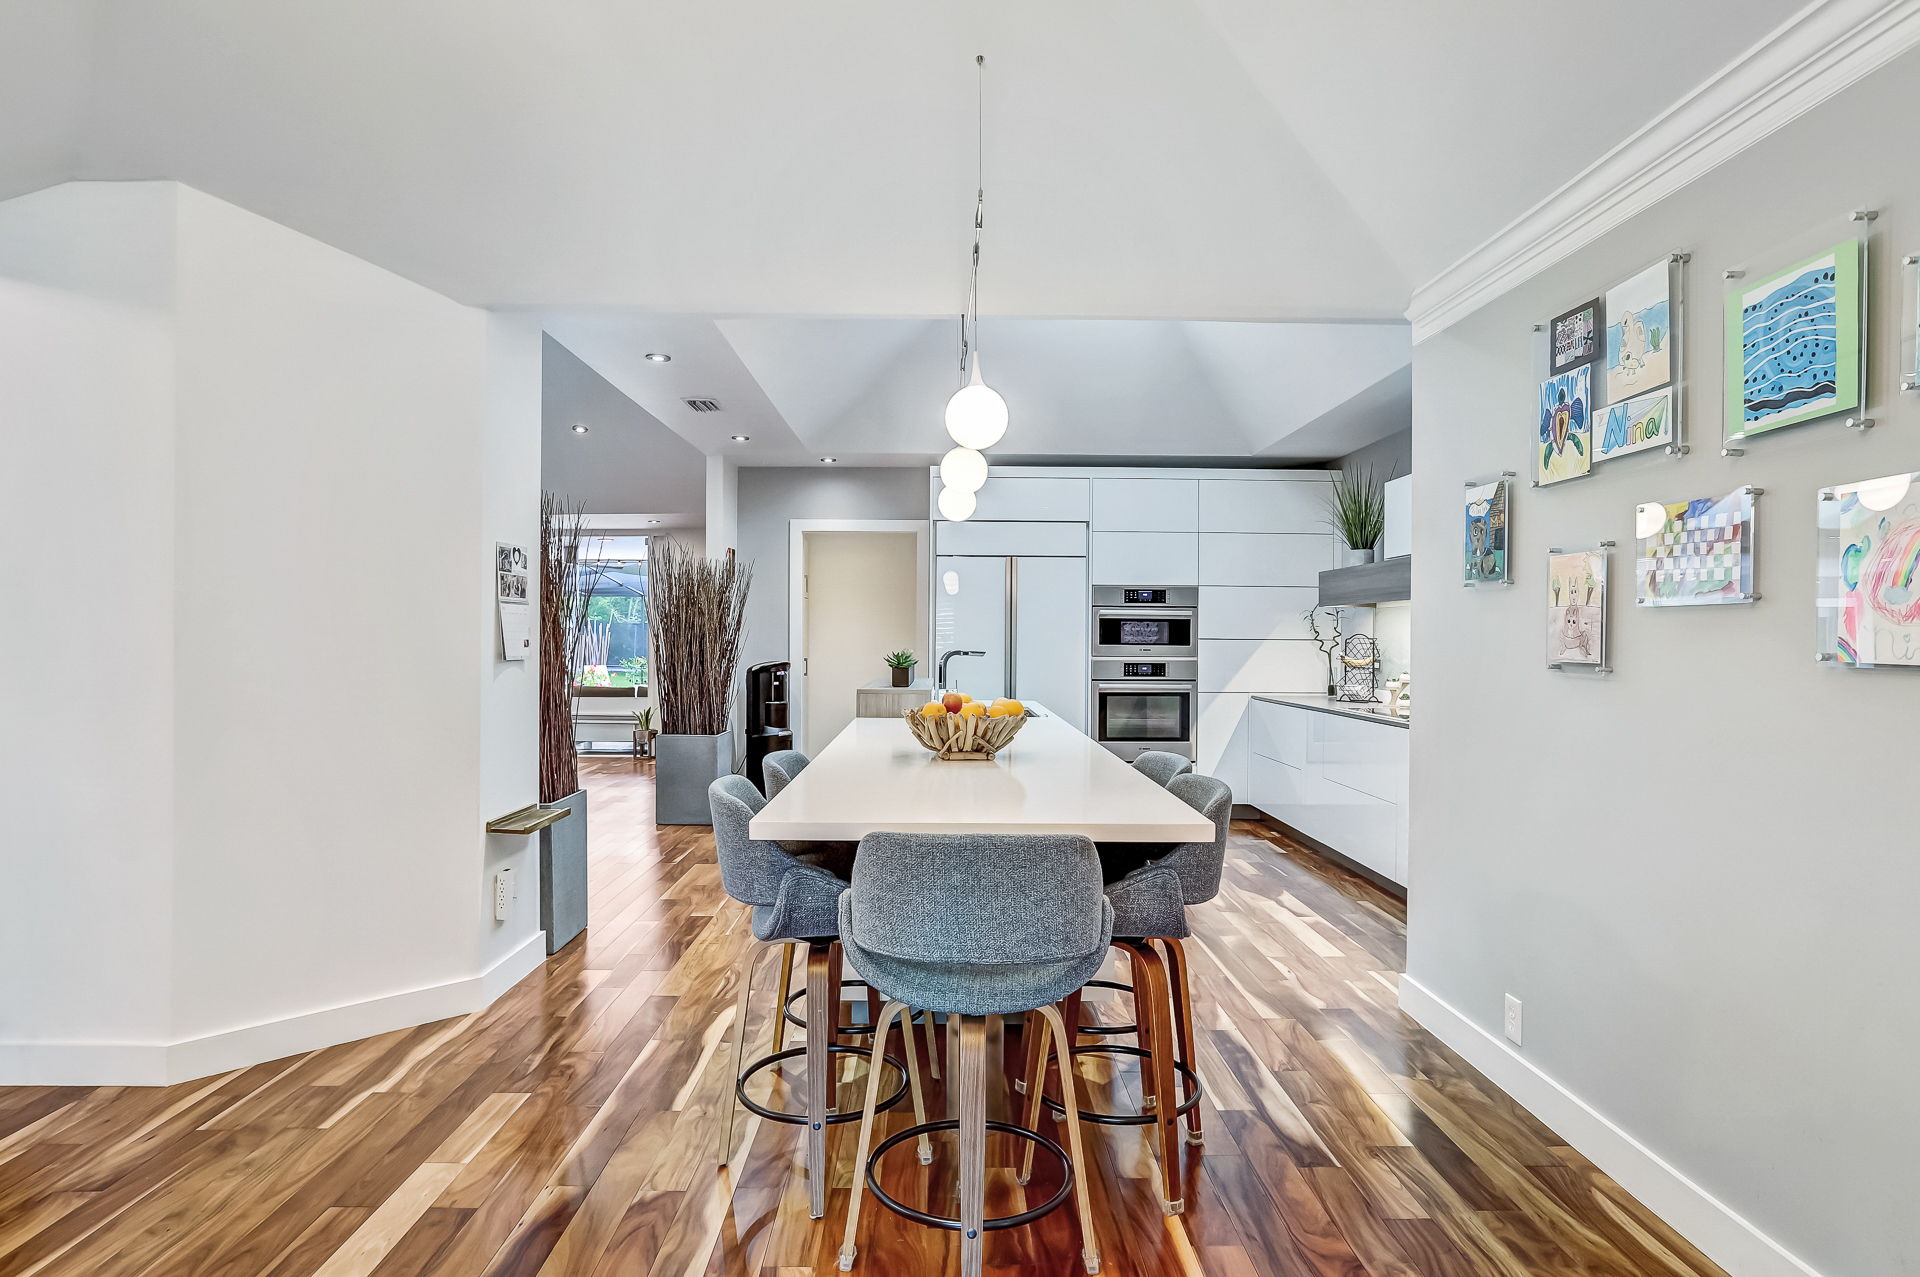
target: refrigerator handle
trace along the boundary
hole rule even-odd
[[[1017,665],[1018,557],[1009,557],[1007,561],[1006,582],[1006,641],[1007,663],[1007,694],[1009,698],[1018,700]]]

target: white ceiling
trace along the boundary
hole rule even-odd
[[[936,405],[951,387],[950,316],[961,308],[973,191],[973,53],[986,53],[988,222],[982,292],[989,357],[1015,408],[1020,453],[1138,455],[1140,446],[1201,456],[1339,452],[1399,395],[1405,372],[1379,366],[1414,285],[1427,280],[1582,169],[1798,9],[1803,0],[1618,0],[1605,7],[1524,0],[1071,0],[938,2],[754,0],[336,0],[308,5],[239,0],[0,0],[0,197],[68,178],[175,177],[470,303],[538,308],[566,344],[704,452],[744,431],[771,457],[831,448],[895,460],[938,449]],[[683,393],[719,397],[736,420],[683,421],[657,406]],[[671,370],[628,369],[633,344],[674,341]],[[1051,327],[1036,319],[1125,321]]]

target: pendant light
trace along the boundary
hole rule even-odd
[[[967,308],[961,319],[961,372],[964,383],[947,402],[944,417],[946,429],[958,447],[946,454],[939,467],[944,486],[939,503],[944,516],[957,522],[970,516],[976,503],[973,495],[987,480],[987,463],[981,452],[1001,441],[1008,423],[1008,409],[1003,397],[983,381],[979,354],[978,291],[981,244],[984,222],[984,55],[977,55],[976,150],[976,203]]]

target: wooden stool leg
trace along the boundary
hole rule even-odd
[[[1038,1131],[1044,1091],[1046,1055],[1051,1022],[1037,1011],[1030,1011],[1026,1013],[1023,1031],[1027,1045],[1027,1053],[1023,1083],[1027,1101],[1022,1124],[1029,1130]],[[1020,1168],[1016,1177],[1018,1183],[1024,1186],[1030,1182],[1036,1146],[1032,1141],[1022,1140],[1024,1148]],[[1055,1054],[1062,1054],[1055,1044]]]
[[[807,983],[806,1080],[807,1125],[805,1151],[810,1197],[810,1218],[823,1218],[826,1208],[826,1119],[831,1088],[832,1057],[827,1049],[833,1039],[834,1007],[832,971],[835,965],[828,945],[811,945],[808,952],[806,974]]]
[[[921,1031],[928,1059],[930,1078],[935,1081],[942,1080],[942,1068],[937,1042],[937,1034],[934,1013],[930,1011],[922,1013]]]
[[[1166,951],[1174,1013],[1174,1026],[1179,1048],[1179,1062],[1197,1074],[1193,1037],[1192,1008],[1189,969],[1182,940],[1175,938],[1163,938],[1160,942]],[[1200,1145],[1203,1141],[1201,1106],[1196,1104],[1186,1116],[1186,1137],[1189,1144]]]
[[[1158,1131],[1163,1185],[1162,1207],[1165,1214],[1178,1214],[1184,1211],[1178,1107],[1179,1101],[1173,1066],[1175,1051],[1171,1022],[1171,996],[1166,965],[1149,944],[1142,943],[1132,947],[1138,959],[1133,965],[1136,978],[1136,1013],[1150,1052],[1149,1063],[1156,1098],[1154,1127]]]
[[[1073,1189],[1082,1236],[1082,1258],[1086,1273],[1097,1274],[1101,1267],[1101,1259],[1092,1217],[1090,1184],[1087,1175],[1070,1051],[1071,1038],[1065,1020],[1057,1006],[1040,1007],[1041,1022],[1051,1026],[1055,1054],[1061,1077],[1061,1093],[1075,1183]],[[1027,1141],[1029,1171],[1033,1144]]]
[[[877,1064],[869,1070],[859,1132],[858,1151],[854,1166],[854,1179],[838,1266],[842,1272],[851,1270],[857,1251],[856,1245],[859,1217],[865,1189],[865,1168],[870,1152],[882,1071]],[[875,1019],[874,1058],[876,1062],[883,1055],[886,1036],[895,1017],[906,1013],[904,1005],[890,1000]],[[909,1076],[913,1086],[917,1122],[925,1120],[918,1082],[917,1068],[909,1063]],[[907,1040],[909,1062],[912,1058],[911,1021],[909,1017],[903,1035]],[[931,1151],[925,1148],[926,1137],[922,1135],[923,1161],[930,1160]]]
[[[1014,1080],[1014,1091],[1023,1094],[1029,1094],[1030,1080],[1035,1070],[1036,1062],[1041,1059],[1042,1041],[1043,1032],[1040,1021],[1035,1012],[1027,1012],[1023,1018],[1022,1031],[1023,1063],[1019,1074]],[[1029,1129],[1037,1129],[1029,1122]]]
[[[757,943],[751,946],[741,965],[739,995],[736,1008],[732,1070],[727,1082],[728,1089],[723,1099],[728,1111],[727,1119],[721,1126],[721,1141],[718,1163],[721,1167],[728,1166],[731,1157],[736,1117],[740,1107],[732,1089],[737,1082],[744,1066],[744,1056],[749,1010],[749,998],[754,970],[763,952]]]
[[[794,943],[785,941],[781,946],[782,953],[779,976],[778,1003],[779,1010],[774,1022],[773,1052],[777,1053],[785,1048],[786,1031],[788,1026],[786,1016],[789,998],[791,994],[794,963]]]
[[[954,1069],[955,1115],[958,1121],[961,1245],[961,1277],[982,1277],[984,1238],[984,1193],[986,1145],[986,1024],[983,1016],[961,1016],[957,1036],[950,1018],[949,1033],[960,1040]]]

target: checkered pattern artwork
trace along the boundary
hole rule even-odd
[[[1636,517],[1638,543],[1636,603],[1642,606],[1677,606],[1751,602],[1755,598],[1753,579],[1755,489],[1743,487],[1724,497],[1669,503],[1647,503],[1638,507]]]

